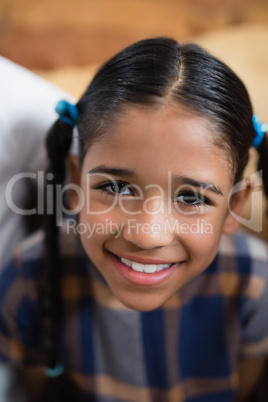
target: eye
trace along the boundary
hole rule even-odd
[[[181,192],[177,195],[176,195],[174,200],[177,202],[184,204],[186,206],[202,206],[205,204],[211,205],[211,203],[203,194],[199,194],[199,193],[195,191],[189,190],[190,191],[185,191]]]
[[[108,195],[116,196],[120,195],[129,196],[135,195],[132,187],[129,183],[118,181],[112,181],[114,182],[109,182],[101,184],[102,185],[97,186],[97,189],[100,190]]]

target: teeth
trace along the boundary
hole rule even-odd
[[[136,262],[132,262],[131,265],[130,265],[132,269],[138,272],[144,272],[144,265]]]
[[[122,258],[118,257],[120,261],[129,267],[138,272],[153,273],[157,271],[160,271],[164,269],[168,268],[173,264],[142,264]]]
[[[148,273],[152,273],[156,271],[157,267],[156,265],[150,264],[145,264],[144,267],[144,272]]]
[[[131,261],[126,259],[122,258],[119,257],[119,260],[122,260],[120,261],[131,268],[132,266],[132,265]]]
[[[172,265],[170,264],[159,264],[157,265],[156,266],[156,271],[160,271],[161,270],[169,267],[170,266]]]

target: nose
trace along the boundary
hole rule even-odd
[[[170,213],[161,211],[160,212],[156,202],[152,202],[150,206],[150,211],[146,210],[147,211],[142,210],[141,213],[134,218],[133,216],[125,221],[125,223],[122,232],[124,239],[143,249],[150,249],[167,246],[174,240],[174,225],[175,219]]]

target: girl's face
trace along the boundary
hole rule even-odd
[[[178,290],[206,269],[216,255],[222,232],[231,232],[234,226],[228,211],[228,195],[232,185],[232,177],[231,166],[223,150],[213,144],[213,128],[208,121],[177,106],[165,106],[156,108],[143,108],[133,107],[123,113],[107,137],[93,144],[88,151],[83,162],[81,185],[86,199],[80,215],[80,224],[84,229],[81,238],[85,251],[105,279],[117,299],[126,306],[137,310],[146,311],[159,307]]]

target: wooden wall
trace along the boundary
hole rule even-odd
[[[31,69],[36,68],[48,69],[61,66],[72,65],[80,66],[102,62],[123,47],[136,40],[146,37],[162,35],[172,36],[180,40],[229,25],[235,25],[244,22],[257,22],[268,23],[268,0],[262,0],[0,0],[0,54]]]

